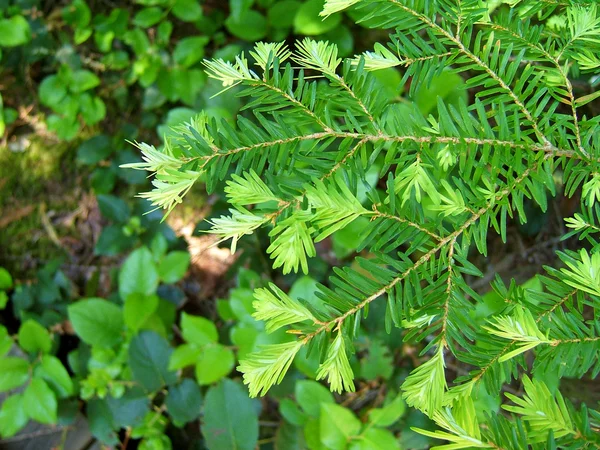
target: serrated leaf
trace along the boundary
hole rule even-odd
[[[56,423],[57,419],[57,401],[54,393],[42,379],[37,378],[33,378],[23,394],[23,406],[28,416],[33,419],[41,423],[48,424]]]
[[[0,412],[0,437],[7,438],[13,436],[27,424],[29,417],[24,407],[23,394],[15,394],[3,400]]]
[[[175,283],[184,277],[190,264],[190,253],[183,251],[172,251],[162,258],[158,268],[158,273],[161,280],[165,283]]]
[[[182,313],[181,320],[181,327],[183,338],[187,342],[201,347],[218,341],[218,332],[214,323],[208,319],[200,316],[193,316],[186,313]]]
[[[142,328],[144,324],[154,313],[157,309],[159,304],[159,297],[155,295],[145,295],[137,293],[131,293],[125,300],[123,311],[123,316],[125,325],[135,332]]]
[[[319,383],[311,380],[302,380],[295,383],[295,396],[297,401],[305,412],[311,416],[316,417],[320,414],[320,405],[324,403],[334,403],[334,399],[333,396],[329,390]]]
[[[185,344],[177,347],[170,356],[168,370],[177,370],[185,367],[190,365],[194,365],[200,358],[202,352],[202,348],[193,344]]]
[[[406,404],[399,394],[393,401],[381,408],[374,408],[369,413],[369,422],[376,426],[385,427],[391,426],[403,416],[406,411]]]
[[[253,402],[248,396],[247,392],[240,384],[228,379],[223,379],[219,384],[209,389],[204,402],[204,418],[200,427],[208,448],[227,450],[254,450],[258,440],[258,414]]]
[[[72,379],[61,361],[56,357],[49,355],[43,355],[40,363],[35,370],[35,376],[38,377],[43,378],[57,394],[59,398],[64,398],[74,394],[74,387]]]
[[[108,347],[115,345],[122,339],[123,325],[122,311],[118,306],[105,300],[98,298],[92,298],[79,301],[67,308],[69,319],[77,335],[86,343],[93,346]]]
[[[208,385],[216,382],[230,373],[234,366],[235,362],[235,358],[232,350],[219,344],[205,345],[201,351],[197,360],[195,369],[196,379],[200,385]]]
[[[34,354],[40,352],[45,354],[50,352],[52,345],[52,339],[49,332],[41,325],[37,322],[31,319],[29,319],[21,324],[18,335],[19,346],[28,353]]]
[[[328,449],[345,449],[350,437],[357,435],[360,431],[361,423],[351,410],[333,403],[325,403],[320,405],[320,440]]]
[[[21,358],[15,357],[5,357],[0,359],[0,392],[4,392],[20,386],[29,379],[29,365],[27,361]]]
[[[145,247],[141,247],[132,252],[125,261],[122,266],[119,273],[119,294],[122,299],[126,299],[129,294],[136,293],[147,295],[151,295],[155,293],[159,281],[158,272],[151,252]]]
[[[198,418],[201,412],[202,396],[198,385],[190,379],[184,379],[180,384],[170,388],[166,397],[165,402],[169,415],[173,418],[174,422],[182,425]]]
[[[132,340],[129,346],[129,362],[134,380],[140,383],[143,387],[149,391],[155,391],[166,385],[174,383],[177,379],[176,373],[168,370],[169,359],[173,350],[165,339],[153,331],[143,331],[136,335]]]

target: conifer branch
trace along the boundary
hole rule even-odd
[[[313,119],[318,126],[325,132],[333,132],[333,130],[326,124],[308,107],[288,93],[284,91],[278,87],[271,84],[263,80],[253,80],[249,82],[248,81],[248,85],[254,87],[259,86],[272,91],[278,94],[284,99],[290,103],[304,112],[308,116]]]
[[[188,162],[198,160],[204,161],[204,165],[213,159],[259,149],[305,141],[322,140],[329,138],[346,138],[371,142],[383,141],[393,143],[413,142],[417,144],[470,144],[480,146],[489,146],[506,147],[544,153],[552,156],[576,159],[583,159],[582,155],[569,149],[556,148],[552,146],[535,144],[529,144],[511,141],[484,138],[440,136],[419,136],[413,135],[393,136],[382,134],[373,134],[338,131],[324,131],[261,142],[256,144],[228,149],[219,149],[216,153],[184,160]],[[600,162],[600,157],[592,161]]]
[[[336,75],[332,79],[343,88],[358,105],[362,111],[368,119],[373,128],[379,133],[382,131],[371,113],[363,101],[358,97],[354,91],[346,82],[342,76]]]
[[[224,180],[232,215],[214,220],[211,232],[234,242],[259,228],[271,230],[268,252],[284,273],[309,270],[309,258],[316,255],[316,244],[361,217],[366,225],[355,246],[358,255],[367,250],[370,258],[356,257],[354,264],[333,268],[334,275],[317,288],[309,302],[295,300],[274,286],[255,291],[255,317],[265,323],[267,333],[292,325],[297,341],[269,346],[249,355],[239,366],[252,396],[261,395],[281,380],[301,347],[320,353],[318,379],[327,379],[334,391],[355,389],[349,355],[369,304],[381,297],[387,297],[386,325],[406,328],[405,341],[424,342],[421,363],[401,386],[407,403],[431,416],[443,430],[422,433],[451,441],[448,448],[513,448],[515,442],[538,445],[553,431],[558,446],[594,445],[585,410],[579,418],[561,404],[560,393],[545,403],[546,393],[525,380],[526,395],[505,409],[524,418],[525,428],[502,416],[489,417],[479,426],[471,396],[482,379],[493,396],[517,373],[525,353],[535,348],[532,370],[574,377],[600,373],[600,327],[586,312],[600,310],[600,255],[597,238],[600,203],[600,180],[596,118],[583,116],[581,107],[597,98],[596,94],[576,98],[570,76],[588,73],[600,65],[594,52],[600,45],[600,20],[596,7],[562,0],[516,0],[511,3],[521,23],[514,25],[498,11],[486,10],[479,0],[440,1],[406,0],[325,0],[324,17],[355,5],[372,7],[365,17],[376,26],[397,28],[387,48],[378,42],[371,51],[343,64],[334,44],[304,39],[292,54],[283,44],[259,44],[251,52],[261,73],[253,73],[243,55],[231,63],[216,60],[206,63],[210,74],[227,88],[239,84],[256,114],[239,116],[236,125],[199,119],[174,140],[176,151],[167,143],[163,154],[150,147],[141,147],[145,160],[134,168],[155,172],[158,189],[147,195],[158,206],[173,207],[197,179],[205,179],[210,193]],[[566,220],[570,235],[586,241],[585,250],[557,252],[564,265],[539,278],[542,289],[529,289],[497,279],[491,286],[505,300],[491,317],[482,320],[474,307],[485,300],[467,284],[464,275],[483,276],[469,258],[471,246],[487,256],[486,236],[492,228],[506,241],[509,218],[526,220],[528,198],[545,211],[560,172],[564,175],[564,192],[568,197],[582,191],[583,211]],[[476,98],[471,102],[438,99],[437,109],[428,115],[409,105],[397,105],[380,95],[370,71],[388,67],[404,67],[412,96],[448,68],[463,75],[466,88]],[[447,388],[445,366],[446,351],[476,369]],[[564,36],[531,23],[565,12]],[[329,83],[305,82],[304,71],[325,79]],[[290,57],[298,67],[280,64]]]
[[[475,223],[494,206],[499,201],[510,194],[518,184],[522,183],[527,178],[537,165],[529,168],[514,181],[511,186],[500,191],[486,206],[481,208],[467,220],[464,224],[451,234],[444,238],[434,247],[422,256],[411,266],[405,271],[394,278],[391,282],[360,302],[354,307],[350,309],[343,314],[326,322],[314,331],[306,335],[302,340],[305,344],[322,332],[328,331],[333,327],[340,327],[345,320],[363,309],[370,303],[393,289],[395,285],[401,282],[419,268],[429,262],[431,258],[450,243],[454,241]]]
[[[447,278],[445,292],[445,300],[442,309],[443,313],[441,318],[442,328],[439,337],[441,346],[446,347],[447,345],[447,340],[446,336],[448,323],[448,317],[450,306],[450,302],[452,294],[453,282],[453,264],[454,248],[456,244],[456,238],[449,242],[447,273]]]
[[[550,54],[544,47],[525,38],[521,35],[506,27],[500,24],[484,22],[477,22],[478,25],[487,27],[493,30],[502,32],[508,35],[513,39],[519,42],[523,45],[536,52],[552,64],[561,78],[568,95],[568,102],[571,110],[577,146],[583,155],[588,155],[582,145],[581,135],[578,116],[576,111],[575,98],[572,84],[565,70],[561,65],[558,58]]]
[[[382,212],[378,209],[380,205],[376,204],[373,204],[373,209],[374,213],[372,216],[372,220],[378,218],[382,218],[396,221],[405,224],[410,227],[414,228],[428,235],[438,242],[442,240],[442,237],[428,229],[416,223],[401,217],[389,214]]]
[[[521,100],[499,75],[495,72],[483,61],[476,55],[467,48],[458,36],[454,36],[449,32],[424,15],[403,4],[398,0],[386,0],[418,19],[436,32],[444,36],[456,46],[460,52],[487,73],[510,97],[530,123],[537,136],[544,145],[551,148],[554,148],[547,137],[543,134],[533,116]]]

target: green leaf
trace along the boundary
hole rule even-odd
[[[5,268],[1,267],[0,268],[0,290],[7,290],[12,288],[13,286],[13,280],[10,274]]]
[[[28,416],[32,419],[45,424],[54,424],[57,420],[57,402],[55,394],[43,380],[38,378],[33,378],[23,394],[23,406]]]
[[[165,400],[167,411],[172,418],[174,422],[180,426],[197,419],[200,415],[202,402],[202,396],[199,387],[193,380],[186,378],[180,384],[170,388]]]
[[[35,321],[30,319],[21,324],[18,335],[19,346],[27,352],[32,354],[40,352],[45,353],[49,353],[52,346],[52,339],[49,333],[45,328]]]
[[[24,407],[23,396],[22,394],[14,394],[3,401],[0,411],[0,437],[7,438],[13,436],[25,426],[29,419]]]
[[[197,0],[175,0],[175,4],[173,5],[172,12],[177,18],[185,22],[194,22],[198,20],[203,17],[203,12],[202,8]]]
[[[100,121],[105,118],[106,112],[106,107],[103,101],[99,97],[91,95],[88,93],[83,93],[79,98],[79,104],[81,115],[86,123],[91,125],[96,123]]]
[[[126,326],[135,332],[137,332],[157,309],[159,304],[159,297],[155,295],[145,295],[137,293],[131,293],[125,300],[123,311],[123,317]]]
[[[176,63],[184,67],[189,67],[201,60],[204,56],[204,46],[208,44],[209,38],[202,36],[196,36],[184,38],[178,41],[173,52],[173,58]]]
[[[145,392],[138,386],[128,390],[120,398],[107,397],[106,402],[110,410],[113,422],[120,427],[133,427],[141,425],[147,415],[150,411],[150,400]]]
[[[311,379],[315,379],[320,365],[320,356],[314,351],[309,353],[306,347],[302,347],[298,353],[294,361],[295,368],[305,375]]]
[[[57,109],[60,105],[61,101],[67,96],[67,87],[61,79],[56,75],[51,75],[44,78],[39,86],[39,92],[38,92],[41,103],[54,109]]]
[[[325,448],[322,444],[320,440],[320,423],[318,418],[310,417],[307,422],[304,428],[304,438],[306,442],[308,448],[312,450],[325,450]]]
[[[0,20],[0,47],[14,47],[25,44],[31,40],[31,29],[29,24],[23,16],[19,15],[16,15],[10,18]]]
[[[82,144],[81,144],[77,150],[77,160],[79,164],[91,165],[95,164],[107,158],[112,153],[113,149],[110,138],[103,134],[99,134],[87,140]]]
[[[119,307],[103,299],[97,298],[92,298],[79,301],[68,307],[68,316],[77,335],[86,343],[93,346],[110,347],[118,343],[122,339],[123,323],[122,311]]]
[[[92,89],[100,84],[100,79],[93,73],[87,70],[77,70],[73,71],[71,79],[68,88],[73,93],[80,93]]]
[[[62,117],[55,114],[49,115],[46,121],[49,130],[57,134],[58,138],[68,141],[73,140],[77,135],[80,128],[80,124],[74,116],[68,116]]]
[[[208,344],[218,342],[218,334],[217,329],[214,323],[208,319],[198,316],[193,316],[186,313],[182,313],[181,320],[181,328],[183,337],[186,342],[195,344],[199,346],[203,346]]]
[[[294,23],[294,18],[298,10],[302,6],[301,2],[294,0],[282,0],[274,3],[269,9],[267,15],[270,25],[274,28],[283,28],[283,29],[292,27]]]
[[[358,217],[358,218],[333,234],[332,239],[333,249],[337,258],[342,259],[347,257],[353,253],[359,245],[360,241],[357,237],[365,228],[369,223],[369,219],[365,217]]]
[[[131,240],[123,231],[123,227],[118,225],[109,225],[103,228],[95,247],[94,251],[96,255],[115,256],[129,249],[131,244]],[[102,184],[107,180],[105,173],[101,173],[100,175],[103,179]]]
[[[380,377],[387,380],[391,377],[394,368],[393,359],[388,347],[383,344],[379,340],[373,339],[370,343],[368,349],[368,355],[360,361],[361,370],[360,371],[361,377],[367,380],[373,380]]]
[[[123,264],[119,273],[119,294],[122,299],[127,298],[130,294],[135,293],[146,295],[151,295],[155,293],[159,279],[157,269],[151,252],[145,247],[141,247],[132,252]]]
[[[301,380],[296,383],[295,388],[295,396],[297,401],[305,412],[311,416],[315,417],[319,416],[321,404],[330,403],[334,403],[334,399],[332,394],[329,390],[319,383],[311,380]]]
[[[135,3],[146,6],[160,6],[165,5],[170,1],[168,0],[135,0],[134,3]]]
[[[268,30],[268,23],[266,18],[258,12],[253,10],[243,11],[238,19],[233,16],[229,16],[225,22],[225,25],[228,31],[234,36],[247,41],[258,41],[266,37]]]
[[[406,410],[406,405],[401,396],[397,396],[393,401],[382,408],[374,408],[369,413],[369,422],[375,426],[386,427],[390,426],[400,419],[404,414]]]
[[[254,326],[241,323],[234,326],[230,332],[230,338],[232,342],[237,348],[237,356],[238,360],[245,359],[247,355],[255,349],[255,343],[260,331]]]
[[[254,312],[253,304],[254,296],[252,289],[241,288],[237,288],[231,291],[229,301],[229,305],[235,317],[241,322],[256,325],[256,320],[251,316]]]
[[[240,384],[228,379],[223,379],[219,384],[209,389],[204,402],[204,416],[201,427],[202,433],[206,441],[207,448],[223,450],[254,450],[258,440],[258,412],[253,401],[249,398],[246,390]]]
[[[322,10],[323,10],[324,0],[309,0],[300,7],[294,19],[294,30],[296,34],[311,35],[317,35],[325,33],[337,27],[341,21],[341,14],[333,14],[325,19],[319,15]]]
[[[201,385],[206,385],[211,384],[219,380],[229,374],[233,368],[235,363],[235,358],[232,350],[219,344],[208,345],[203,348],[196,365],[195,372],[197,381]]]
[[[24,359],[16,357],[5,357],[0,359],[0,392],[4,392],[20,386],[29,379],[29,363]]]
[[[127,44],[133,48],[135,54],[139,57],[143,55],[147,52],[150,47],[150,42],[145,32],[139,28],[137,28],[128,31],[124,34],[123,38],[126,44]]]
[[[174,283],[182,279],[187,271],[190,263],[190,253],[183,251],[173,251],[166,255],[161,261],[158,268],[158,273],[161,280],[166,283]]]
[[[396,68],[392,67],[378,70],[372,72],[374,76],[378,81],[378,85],[382,87],[385,91],[386,95],[392,98],[398,98],[402,92],[403,87],[401,74]]]
[[[68,24],[76,28],[81,28],[85,27],[90,23],[91,17],[91,12],[89,8],[84,0],[72,0],[62,11],[62,16],[64,21]]]
[[[333,403],[324,403],[320,405],[320,441],[328,448],[334,450],[346,448],[349,438],[358,434],[361,427],[361,423],[351,410]]]
[[[0,357],[2,357],[8,353],[13,345],[13,341],[7,330],[4,326],[0,325]],[[0,295],[1,298],[1,292]]]
[[[108,219],[118,223],[125,223],[129,218],[130,214],[130,210],[127,204],[121,199],[115,196],[102,194],[97,196],[98,206],[103,216]]]
[[[461,100],[467,100],[467,92],[464,88],[464,80],[456,73],[449,71],[443,71],[441,74],[432,78],[429,85],[421,85],[415,94],[414,99],[422,113],[426,115],[433,111],[436,107],[438,103],[438,98],[443,99],[445,104],[457,106]]]
[[[254,3],[254,0],[229,0],[229,7],[231,15],[238,20],[242,14],[250,9]]]
[[[391,449],[389,450],[400,449],[400,444],[394,435],[389,430],[375,428],[371,428],[362,433],[359,440],[354,441],[349,448],[351,450],[384,450]]]
[[[94,399],[89,400],[86,406],[86,415],[92,435],[108,445],[116,445],[119,441],[115,432],[114,431],[115,427],[112,413],[105,399]]]
[[[279,408],[281,414],[285,419],[288,423],[298,426],[302,426],[306,423],[307,419],[307,414],[300,410],[300,409],[296,403],[290,399],[285,398],[280,401]]]
[[[278,450],[303,450],[308,448],[304,436],[304,431],[302,427],[295,426],[283,420],[278,429],[275,438],[275,448]]]
[[[74,394],[74,389],[73,382],[65,367],[59,359],[50,355],[43,355],[40,364],[35,369],[35,376],[44,379],[57,394],[59,398],[64,398]]]
[[[171,370],[177,370],[194,364],[198,361],[203,350],[202,348],[197,346],[194,344],[185,344],[177,347],[173,352],[170,357],[168,369]]]
[[[84,29],[79,28],[74,31],[74,43],[78,45],[82,44],[83,43],[91,36],[93,32],[92,28],[82,28]]]
[[[173,129],[176,126],[189,121],[199,113],[191,108],[179,107],[169,110],[163,124],[159,125],[157,128],[157,134],[162,138],[173,136],[175,135]]]
[[[162,18],[163,14],[163,10],[158,7],[149,7],[143,9],[136,14],[133,19],[133,24],[143,28],[148,28],[158,23]]]
[[[354,37],[351,30],[346,26],[340,23],[340,25],[327,32],[322,35],[322,39],[326,40],[331,43],[337,45],[339,57],[347,57],[352,56],[354,48]],[[401,78],[397,71],[396,73],[398,76],[398,83],[401,79]],[[373,73],[376,78],[380,71],[379,71]],[[397,83],[396,88],[399,87]],[[397,93],[397,90],[393,93]]]
[[[168,367],[169,359],[173,350],[165,339],[153,331],[143,331],[133,338],[129,346],[129,362],[134,380],[138,382],[148,391],[155,391],[166,385],[173,384],[177,379],[176,373],[169,370]]]
[[[209,42],[209,37],[197,36],[195,37],[189,37],[179,40],[173,52],[173,57],[176,63],[184,67],[189,67],[203,58],[205,45]]]
[[[159,233],[153,237],[149,247],[155,259],[159,260],[164,257],[168,249],[169,244],[167,240],[163,234]]]

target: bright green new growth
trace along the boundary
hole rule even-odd
[[[223,180],[232,215],[213,220],[211,231],[223,240],[232,238],[232,252],[239,238],[263,227],[270,229],[269,255],[284,272],[310,272],[310,258],[316,255],[314,244],[362,216],[371,219],[356,243],[358,252],[368,252],[369,258],[357,257],[354,267],[336,268],[327,286],[320,286],[311,303],[293,300],[274,286],[256,291],[256,317],[266,321],[268,331],[293,324],[296,341],[270,346],[250,355],[239,366],[252,396],[261,395],[280,381],[302,346],[322,356],[317,378],[326,378],[334,391],[354,390],[354,378],[349,361],[351,346],[371,302],[387,302],[386,325],[406,328],[405,341],[426,343],[421,354],[429,358],[406,378],[402,386],[406,402],[429,415],[444,431],[423,433],[453,442],[448,448],[522,448],[527,443],[534,446],[598,447],[600,413],[583,407],[578,411],[542,383],[523,376],[525,396],[507,396],[516,406],[503,406],[513,418],[496,415],[479,424],[471,399],[482,389],[499,398],[503,385],[528,369],[523,353],[533,357],[532,374],[553,372],[565,377],[596,377],[600,370],[600,284],[599,207],[600,189],[600,148],[599,117],[588,117],[584,106],[598,97],[596,93],[577,98],[570,78],[596,72],[600,66],[600,14],[594,1],[512,0],[510,13],[499,13],[481,0],[327,0],[323,16],[355,7],[369,26],[392,30],[391,40],[352,60],[340,61],[334,45],[305,39],[291,52],[282,44],[258,44],[252,54],[258,68],[256,72],[242,54],[233,63],[217,60],[204,62],[209,76],[222,82],[225,89],[240,85],[256,120],[240,116],[235,126],[205,119],[188,124],[179,141],[167,145],[165,157],[146,145],[140,145],[146,162],[139,167],[156,172],[155,191],[146,195],[156,206],[171,209],[201,176],[212,193]],[[566,266],[559,270],[547,267],[547,276],[539,276],[542,290],[526,290],[497,280],[494,285],[506,302],[482,327],[473,319],[476,307],[484,301],[465,281],[464,275],[483,275],[469,260],[471,250],[487,255],[486,238],[491,228],[505,240],[508,217],[527,222],[524,203],[531,200],[544,211],[558,187],[568,196],[582,191],[582,211],[565,222],[586,244],[587,250],[558,254]],[[436,113],[425,117],[419,110],[385,97],[369,71],[398,66],[403,69],[412,94],[446,73],[461,73],[474,101],[448,104],[438,98]],[[444,362],[448,354],[474,369],[454,380],[448,380]],[[376,171],[379,183],[369,183],[367,175]],[[558,30],[540,26],[551,18]]]

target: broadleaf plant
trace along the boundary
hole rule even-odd
[[[239,84],[253,114],[240,115],[235,126],[203,117],[179,128],[179,138],[168,143],[162,152],[144,144],[140,145],[146,162],[134,166],[155,173],[154,191],[142,195],[170,211],[196,181],[205,180],[208,192],[225,191],[232,213],[212,221],[211,233],[234,242],[260,228],[269,230],[269,252],[276,270],[310,273],[316,243],[361,217],[369,219],[357,240],[358,255],[352,265],[341,267],[304,302],[290,298],[276,288],[256,290],[256,318],[266,321],[267,331],[290,326],[296,341],[268,346],[245,357],[239,367],[252,395],[263,395],[274,384],[281,381],[297,352],[303,347],[321,356],[317,377],[328,379],[333,391],[354,390],[354,376],[348,357],[372,302],[387,303],[386,326],[403,328],[405,342],[422,343],[421,363],[400,386],[407,404],[430,416],[442,430],[422,433],[452,442],[448,448],[600,447],[599,413],[583,405],[578,409],[534,377],[549,370],[566,377],[596,377],[600,370],[600,248],[596,239],[600,192],[600,148],[599,119],[586,108],[595,95],[576,96],[573,79],[597,76],[600,65],[600,11],[593,0],[513,0],[505,10],[498,2],[474,0],[326,0],[323,17],[348,9],[364,26],[389,30],[391,39],[354,58],[342,60],[334,44],[304,38],[291,50],[281,44],[258,44],[252,54],[255,66],[242,54],[232,63],[217,59],[205,61],[208,76],[221,82],[225,90]],[[504,304],[481,323],[472,319],[483,298],[467,281],[482,274],[477,255],[488,256],[487,237],[497,233],[506,243],[509,218],[526,224],[528,203],[547,211],[549,197],[561,192],[568,197],[581,196],[581,212],[565,220],[570,234],[581,236],[581,250],[559,252],[562,268],[546,267],[539,291],[505,286],[497,278],[494,288],[505,293]],[[468,95],[447,101],[438,96],[436,109],[427,117],[417,108],[384,95],[372,73],[392,66],[404,71],[403,85],[410,95],[428,87],[433,79],[459,73]],[[512,379],[522,379],[525,395],[508,395],[504,409],[513,415],[478,418],[471,400],[482,387],[497,398]],[[472,369],[454,380],[445,364],[450,356]],[[367,178],[376,169],[376,183]]]

